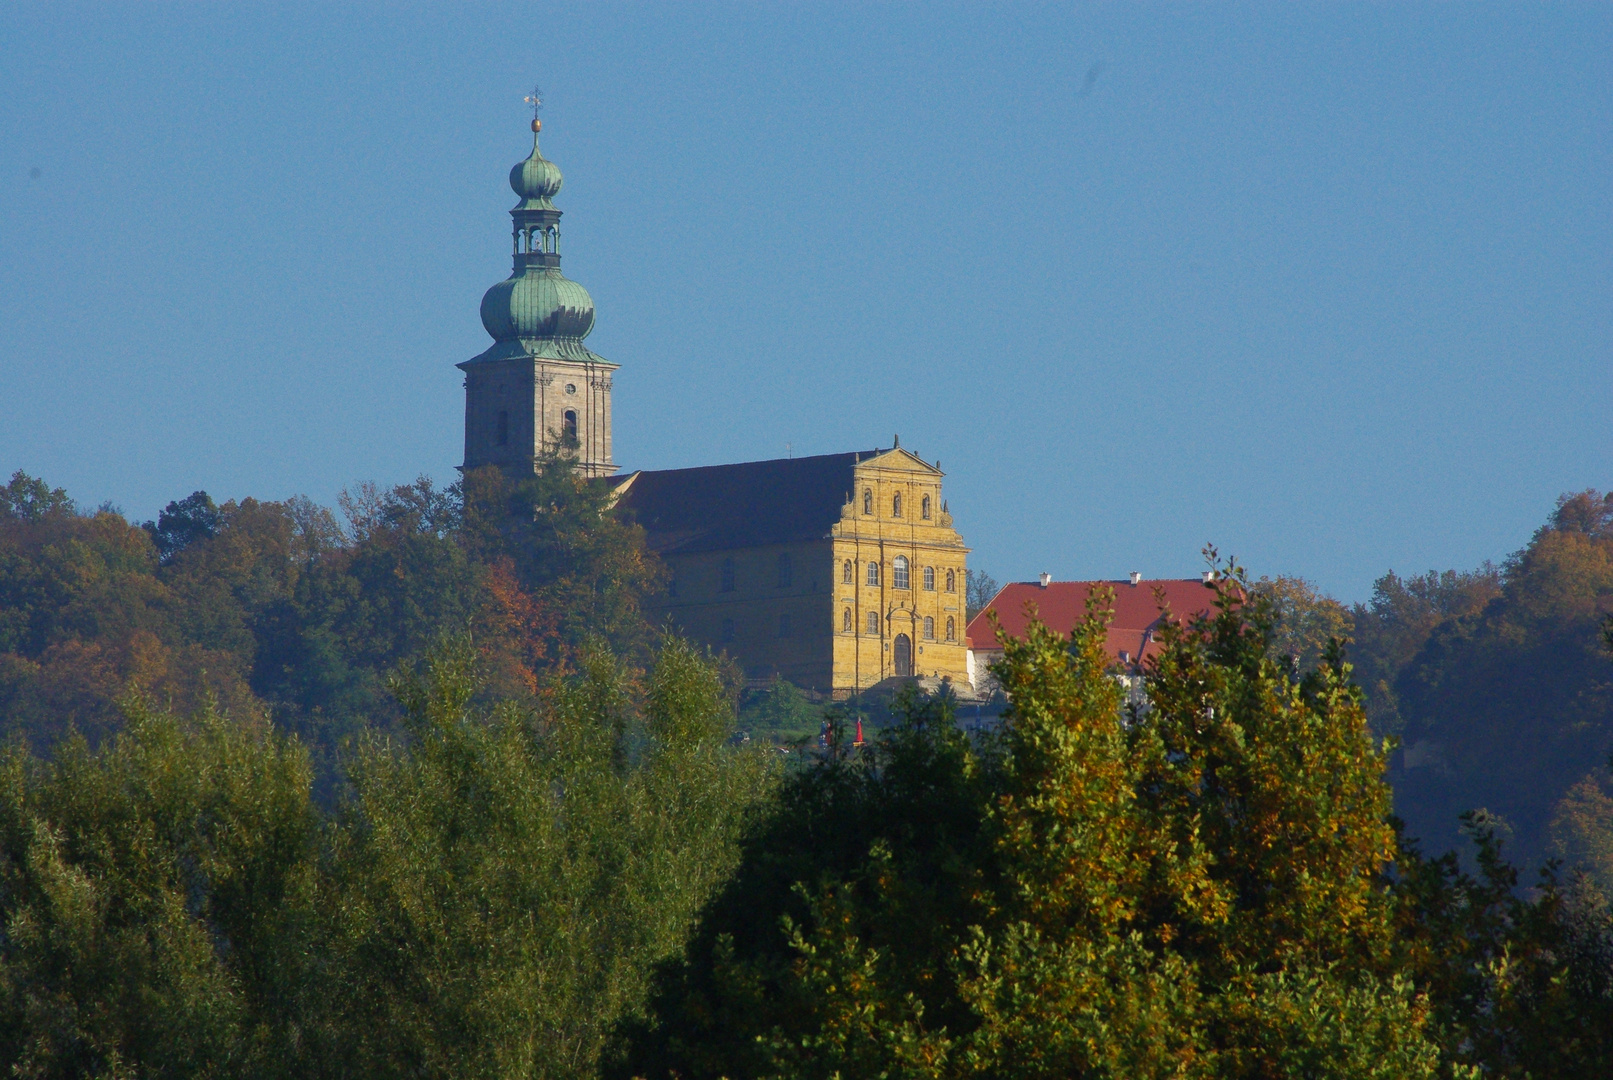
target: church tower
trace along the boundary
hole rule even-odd
[[[512,276],[488,289],[481,303],[481,320],[495,343],[478,356],[457,365],[465,374],[466,399],[464,469],[491,464],[529,473],[545,450],[573,453],[584,476],[606,476],[617,471],[612,458],[610,397],[613,373],[618,366],[589,351],[582,343],[594,326],[594,304],[586,290],[560,273],[560,212],[551,201],[563,185],[560,169],[542,156],[537,142],[542,123],[533,119],[534,145],[530,156],[513,167],[508,181],[520,200],[512,210],[514,261]]]

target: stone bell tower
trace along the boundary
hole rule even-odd
[[[537,142],[542,123],[532,120],[534,143],[530,156],[513,167],[508,181],[521,201],[512,209],[514,261],[512,276],[488,289],[481,303],[481,320],[495,343],[478,356],[457,365],[465,374],[466,399],[464,469],[491,464],[515,471],[532,471],[543,453],[557,450],[574,456],[583,475],[604,476],[617,471],[612,458],[610,397],[613,373],[618,366],[591,352],[582,344],[594,325],[594,304],[586,290],[560,273],[560,212],[550,201],[563,185],[560,169],[542,156]]]

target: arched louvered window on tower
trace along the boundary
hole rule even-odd
[[[578,420],[576,411],[568,409],[563,413],[562,437],[566,446],[576,446],[579,440],[578,435]]]

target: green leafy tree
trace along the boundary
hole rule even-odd
[[[753,833],[736,877],[706,913],[685,960],[665,969],[650,1021],[628,1032],[617,1076],[1122,1076],[1434,1076],[1438,1050],[1423,1031],[1427,1006],[1393,966],[1393,904],[1380,876],[1395,852],[1382,754],[1373,744],[1337,644],[1302,678],[1273,657],[1275,606],[1234,570],[1221,578],[1216,613],[1190,626],[1170,625],[1148,677],[1150,707],[1127,712],[1103,648],[1108,613],[1102,592],[1069,641],[1034,623],[996,669],[1012,705],[999,735],[972,745],[955,727],[949,699],[904,702],[905,717],[869,755],[838,756],[788,783],[777,817]]]
[[[548,659],[557,663],[577,654],[590,640],[601,639],[620,654],[643,660],[655,635],[643,615],[643,600],[660,586],[666,570],[645,547],[642,528],[617,516],[610,486],[577,473],[573,459],[560,453],[543,458],[535,475],[515,477],[490,466],[468,472],[464,480],[464,542],[474,558],[490,566],[507,559],[516,583],[541,609],[554,614],[554,636]]]
[[[677,638],[664,643],[643,688],[607,654],[588,652],[578,674],[553,688],[547,708],[538,716],[510,702],[485,712],[477,708],[477,653],[462,640],[433,653],[419,672],[394,683],[405,706],[407,745],[371,739],[351,777],[354,795],[339,837],[336,966],[330,1003],[343,1038],[331,1065],[339,1075],[477,1077],[589,1076],[613,1022],[640,1009],[652,967],[679,950],[693,914],[732,867],[739,825],[772,781],[764,757],[724,746],[733,721],[731,702],[713,665]]]
[[[1354,643],[1351,653],[1358,682],[1364,692],[1364,706],[1378,734],[1400,736],[1405,728],[1396,687],[1401,672],[1409,666],[1438,627],[1450,621],[1471,619],[1501,592],[1500,571],[1488,562],[1474,572],[1445,571],[1402,577],[1391,571],[1375,581],[1371,601],[1352,608]]]
[[[578,674],[553,687],[539,713],[529,698],[479,708],[478,650],[452,640],[392,682],[405,708],[404,740],[374,734],[362,745],[340,813],[326,816],[313,800],[310,758],[294,738],[208,710],[187,722],[132,700],[126,729],[97,750],[77,738],[45,761],[13,748],[0,765],[0,1071],[22,1076],[589,1076],[611,1025],[640,1011],[653,966],[679,950],[694,914],[733,866],[741,823],[774,786],[767,757],[725,745],[734,720],[728,691],[714,663],[677,638],[665,641],[643,681],[604,652],[587,652]]]
[[[309,761],[295,743],[208,711],[183,722],[138,700],[128,702],[128,728],[97,752],[79,738],[62,745],[48,764],[13,749],[0,767],[0,1066],[12,1075],[41,1077],[239,1075],[290,1076],[300,1049],[299,1018],[312,973],[308,963],[316,896],[318,818],[309,800]]]
[[[159,515],[157,521],[144,523],[143,527],[151,536],[162,562],[166,563],[191,544],[215,536],[221,522],[219,509],[207,492],[198,490],[185,499],[170,502]]]
[[[1570,867],[1584,871],[1604,894],[1613,895],[1613,787],[1606,770],[1593,770],[1567,791],[1555,806],[1550,828],[1554,855]]]
[[[1432,1005],[1430,1032],[1441,1044],[1450,1072],[1510,1078],[1543,1077],[1591,1080],[1613,1073],[1613,914],[1604,895],[1584,877],[1561,878],[1555,864],[1546,865],[1534,890],[1519,890],[1519,873],[1505,860],[1495,823],[1480,812],[1463,814],[1464,827],[1474,844],[1475,873],[1465,873],[1454,851],[1429,860],[1408,845],[1402,848],[1394,873],[1399,965],[1412,974]]]
[[[0,516],[27,522],[37,522],[53,515],[71,515],[77,512],[75,504],[63,488],[50,489],[42,480],[30,476],[21,470],[16,470],[7,485],[0,487]]]
[[[1273,649],[1278,659],[1287,659],[1300,670],[1308,670],[1319,666],[1331,641],[1352,641],[1355,627],[1351,611],[1335,599],[1317,591],[1311,583],[1300,577],[1280,576],[1273,578],[1262,577],[1251,588],[1269,602],[1274,620]]]
[[[1395,778],[1397,811],[1407,822],[1408,831],[1434,851],[1467,846],[1457,826],[1461,813],[1482,807],[1505,822],[1515,835],[1515,856],[1526,865],[1538,864],[1553,852],[1552,824],[1562,799],[1613,754],[1613,666],[1608,663],[1600,628],[1613,607],[1613,530],[1607,498],[1595,491],[1563,497],[1548,523],[1504,566],[1499,591],[1477,612],[1443,621],[1399,675],[1395,688],[1408,754]]]
[[[767,689],[748,693],[741,704],[740,721],[752,734],[786,740],[798,740],[816,735],[821,727],[825,710],[808,699],[802,690],[787,680],[778,677]]]

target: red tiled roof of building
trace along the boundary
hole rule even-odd
[[[1094,586],[1107,585],[1115,591],[1114,612],[1106,642],[1106,652],[1117,662],[1137,664],[1160,648],[1151,632],[1162,620],[1161,607],[1167,605],[1172,617],[1185,620],[1211,609],[1216,593],[1200,579],[1141,580],[1134,586],[1129,580],[1096,582],[1017,582],[1006,585],[968,624],[967,633],[971,648],[977,651],[994,651],[1002,649],[987,613],[996,611],[1005,635],[1022,638],[1030,618],[1027,606],[1033,604],[1036,617],[1053,630],[1066,637],[1084,616],[1087,597]]]

